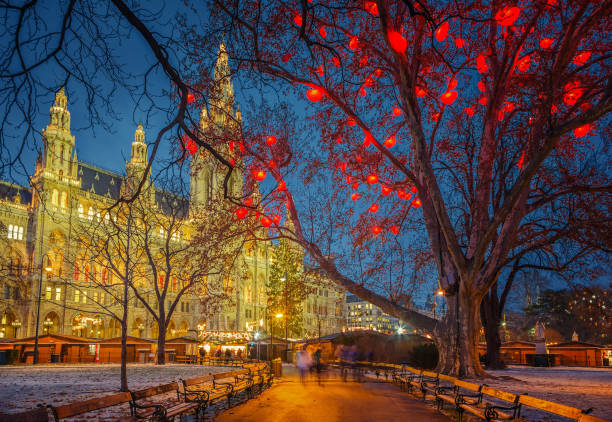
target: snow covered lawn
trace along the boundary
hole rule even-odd
[[[580,368],[566,367],[540,368],[517,366],[512,366],[507,369],[490,371],[498,379],[487,379],[483,382],[492,387],[513,393],[522,394],[526,393],[532,396],[564,404],[584,410],[591,408],[593,409],[592,415],[607,419],[612,420],[612,369],[594,368]],[[555,418],[544,412],[533,412],[525,408],[521,413],[529,420],[548,421],[557,421],[568,420],[563,418]]]
[[[119,364],[90,364],[68,365],[54,364],[52,365],[22,366],[0,366],[0,413],[12,413],[33,408],[39,403],[61,405],[119,392],[120,368]],[[173,364],[158,366],[151,364],[128,364],[128,387],[135,390],[171,382],[181,378],[186,379],[219,372],[231,371],[236,368]],[[108,420],[112,413],[97,414],[99,420]]]

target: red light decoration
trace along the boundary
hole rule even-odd
[[[347,166],[346,162],[340,162],[337,167],[344,173],[345,171],[346,173],[346,168]]]
[[[234,150],[234,143],[233,141],[229,141],[229,150],[232,151]]]
[[[411,189],[411,192],[416,194],[418,191],[417,187],[415,186],[411,186],[410,191]]]
[[[488,70],[488,66],[486,62],[486,58],[484,54],[480,53],[477,57],[476,61],[476,65],[478,72],[482,74],[487,72]]]
[[[408,44],[406,39],[398,32],[393,30],[388,31],[388,36],[389,42],[393,50],[398,53],[403,54],[407,48]]]
[[[388,138],[384,141],[384,146],[388,148],[392,148],[395,144],[397,142],[395,137],[393,136],[392,136]]]
[[[462,38],[456,38],[455,40],[455,44],[456,48],[461,49],[465,47],[466,43]]]
[[[364,87],[361,87],[359,90],[359,96],[364,97],[368,94],[367,93]]]
[[[229,165],[235,166],[236,161],[235,160],[233,157],[232,159],[230,159],[229,163],[231,164]]]
[[[377,235],[381,233],[382,230],[380,226],[373,226],[372,229],[373,234]]]
[[[276,162],[272,159],[268,161],[268,168],[272,169],[276,168]]]
[[[287,53],[281,56],[281,60],[285,63],[287,62],[291,59],[292,55],[289,53]]]
[[[244,205],[247,206],[251,206],[253,202],[253,199],[252,198],[248,198],[244,201]]]
[[[521,152],[519,159],[517,163],[517,167],[520,169],[522,169],[524,164],[524,152]]]
[[[421,200],[417,198],[418,199],[416,199],[412,202],[412,206],[415,208],[420,208],[422,204],[421,205]]]
[[[301,15],[300,14],[296,14],[294,17],[294,22],[296,25],[301,27],[303,23],[303,20]]]
[[[528,70],[531,64],[531,59],[530,55],[526,55],[518,61],[517,65],[517,69],[521,72],[524,72]]]
[[[585,136],[589,133],[591,126],[589,123],[586,124],[575,129],[574,130],[573,132],[575,137],[580,138]]]
[[[439,119],[441,114],[439,112],[432,114],[432,120],[437,122]]]
[[[267,145],[271,146],[275,144],[277,142],[277,138],[275,136],[269,135],[271,136],[267,136],[266,141]]]
[[[485,92],[486,86],[485,88],[485,84],[482,80],[478,82],[478,88],[481,92]]]
[[[368,148],[371,144],[374,139],[370,133],[369,132],[365,135],[363,144],[364,148]]]
[[[327,36],[326,28],[323,26],[322,25],[319,29],[319,33],[322,38],[326,38]]]
[[[321,77],[323,77],[324,73],[324,69],[322,65],[319,65],[317,69],[317,74]]]
[[[365,9],[370,13],[375,16],[379,14],[378,7],[376,3],[375,2],[367,1],[365,3]]]
[[[379,68],[377,68],[376,70],[375,68],[374,75],[376,78],[380,78],[380,77],[382,74],[382,70]]]
[[[402,110],[398,107],[394,107],[393,110],[393,114],[396,116],[400,116],[402,114]]]
[[[351,183],[351,176],[349,175],[347,175],[345,179],[346,183],[349,184]]]
[[[195,97],[193,93],[188,93],[187,96],[187,102],[189,103],[193,103],[195,101]]]
[[[399,233],[399,227],[397,225],[393,225],[390,229],[390,230],[394,235],[398,235]]]
[[[374,174],[371,174],[367,176],[367,182],[372,185],[378,183],[378,176]]]
[[[506,6],[498,11],[495,16],[495,20],[497,21],[499,25],[504,26],[508,26],[513,25],[516,20],[517,20],[519,16],[521,11],[518,7],[514,6]]]
[[[279,225],[281,221],[281,217],[277,215],[275,215],[274,217],[273,215],[273,220],[276,225]]]
[[[442,42],[446,39],[449,27],[449,22],[445,21],[436,29],[435,33],[435,37],[438,42]]]
[[[264,217],[261,218],[260,221],[263,227],[268,227],[272,224],[272,220],[269,218],[264,216]]]
[[[568,105],[574,105],[577,101],[582,95],[584,90],[580,86],[580,81],[572,81],[574,82],[567,83],[564,87],[565,94],[563,98],[565,103]]]
[[[456,88],[458,81],[454,78],[450,80],[447,87],[447,90],[452,90]]]
[[[339,67],[340,67],[340,62],[338,58],[334,56],[331,60],[334,65],[334,66]]]
[[[515,104],[511,102],[509,102],[504,105],[504,111],[510,113],[508,112],[512,112],[514,110]]]
[[[457,98],[457,94],[458,95],[456,91],[449,91],[445,93],[440,97],[441,102],[447,105],[451,105]]]
[[[554,39],[552,38],[544,38],[542,39],[541,39],[539,44],[542,49],[549,49],[552,45],[554,41]]]
[[[479,99],[479,103],[486,106],[487,102],[487,98],[488,97],[484,96]]]
[[[262,181],[266,178],[267,174],[264,170],[260,170],[258,171],[254,171],[254,177],[257,181],[261,182]]]
[[[323,95],[323,91],[317,88],[313,88],[307,91],[307,96],[309,100],[313,102],[317,102],[321,99]]]
[[[356,122],[353,118],[348,118],[347,121],[347,125],[352,127],[353,126],[357,123]]]
[[[194,155],[197,151],[197,145],[192,139],[188,139],[187,142],[187,146],[188,152],[192,155]]]
[[[358,192],[354,192],[351,196],[351,198],[353,201],[357,201],[360,197],[360,194]]]
[[[284,181],[280,181],[277,187],[278,192],[279,191],[282,192],[287,190],[286,186],[286,182]]]
[[[353,190],[357,190],[358,189],[360,185],[358,181],[357,181],[352,184],[352,188]]]
[[[349,49],[354,50],[358,48],[359,42],[357,37],[356,36],[352,36],[350,40],[348,45],[349,47]]]
[[[427,91],[426,90],[422,88],[417,86],[416,91],[416,96],[419,97],[424,97],[427,93]]]
[[[503,109],[498,111],[498,115],[497,117],[498,121],[502,121],[504,117],[504,111]]]
[[[379,208],[379,204],[378,203],[374,203],[368,208],[369,212],[375,213],[377,212]]]
[[[591,51],[582,51],[584,52],[580,52],[574,57],[573,62],[576,65],[580,66],[585,64],[589,59],[591,55]]]
[[[248,212],[248,211],[246,208],[242,207],[236,209],[236,214],[237,218],[242,219],[243,219],[247,216]]]
[[[384,186],[382,186],[381,190],[381,194],[384,196],[386,196],[390,194],[392,190],[388,187]]]
[[[475,111],[473,107],[466,107],[464,111],[470,117],[472,117],[475,113]]]

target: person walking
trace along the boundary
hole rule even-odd
[[[300,381],[304,384],[306,374],[309,370],[312,365],[312,359],[308,351],[304,348],[298,352],[296,356],[296,362],[299,370],[300,376]]]

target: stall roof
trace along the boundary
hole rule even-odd
[[[157,343],[153,340],[142,338],[131,336],[127,336],[127,344],[152,344]],[[117,337],[113,338],[107,339],[102,339],[96,342],[99,344],[121,344],[121,337]]]
[[[97,339],[91,339],[68,335],[58,334],[45,334],[39,336],[39,344],[58,344],[56,343],[65,344],[88,344],[95,343]],[[35,344],[35,336],[19,339],[13,339],[10,343],[17,344]]]
[[[592,348],[601,349],[606,348],[602,345],[600,345],[589,343],[577,341],[571,341],[569,342],[554,344],[547,345],[548,348]]]
[[[186,336],[181,336],[183,337],[178,337],[166,340],[166,343],[179,344],[183,343],[188,344],[198,344],[201,342],[200,341],[192,337]]]

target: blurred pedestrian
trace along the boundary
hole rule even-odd
[[[306,374],[309,370],[312,365],[312,358],[309,352],[308,352],[305,347],[299,351],[296,356],[296,361],[300,374],[300,379],[302,383],[304,383]]]

